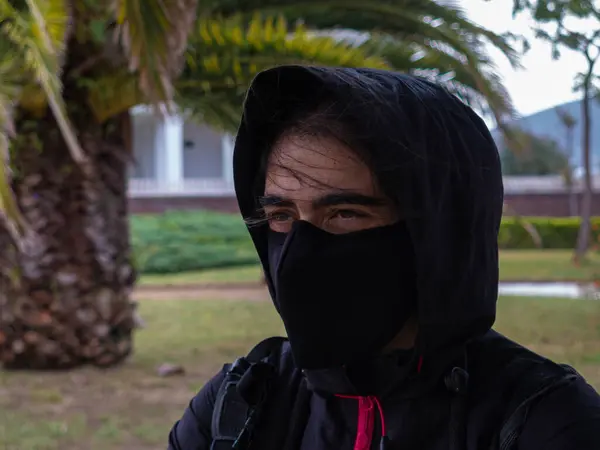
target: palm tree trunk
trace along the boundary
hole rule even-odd
[[[87,177],[73,162],[50,113],[42,119],[30,117],[23,111],[17,117],[17,132],[19,137],[12,161],[15,171],[14,188],[27,228],[17,262],[20,275],[11,280],[5,276],[2,280],[13,293],[0,298],[3,312],[0,316],[0,363],[6,368],[63,369],[85,364],[108,366],[122,362],[132,351],[132,333],[135,323],[135,308],[129,297],[136,276],[131,263],[126,192],[127,188],[126,170],[128,159],[121,126],[128,117],[119,117],[103,125],[96,124],[90,115],[78,118],[79,139],[93,166],[95,177]]]
[[[12,305],[19,294],[18,250],[8,230],[7,224],[3,215],[0,219],[0,362],[5,361],[12,353],[12,349],[13,343],[11,338],[13,318],[14,314]]]
[[[591,218],[593,194],[590,139],[591,130],[590,119],[591,121],[590,103],[589,82],[584,87],[584,94],[582,102],[583,134],[583,154],[584,176],[584,187],[580,211],[581,215],[581,223],[578,235],[575,253],[575,260],[580,261],[584,258],[589,247],[591,230]]]

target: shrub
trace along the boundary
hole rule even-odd
[[[156,215],[135,216],[131,218],[131,233],[135,264],[140,273],[172,273],[210,268],[250,264],[256,263],[258,259],[246,227],[239,216],[205,211],[199,212],[179,212]]]
[[[542,239],[542,247],[548,249],[574,249],[581,220],[573,217],[564,218],[540,217],[527,217],[518,219],[511,217],[505,217],[502,222],[499,235],[499,247],[503,249],[536,249],[532,238],[524,228],[519,221],[527,221],[535,227]],[[598,238],[600,225],[600,218],[596,217],[592,219],[592,228],[595,242]]]
[[[155,215],[133,216],[131,220],[132,243],[136,267],[140,273],[171,273],[240,265],[255,264],[258,260],[251,239],[243,222],[238,215],[204,211],[178,212]],[[543,248],[554,249],[574,249],[580,222],[579,218],[551,218],[529,217],[519,219],[527,221],[535,226],[542,239]],[[536,249],[533,239],[518,220],[512,217],[505,217],[501,225],[499,236],[499,246],[503,249]],[[594,218],[592,225],[595,243],[599,241],[600,218]]]

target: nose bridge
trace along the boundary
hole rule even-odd
[[[318,208],[316,208],[314,202],[312,198],[306,198],[296,202],[297,216],[297,220],[305,221],[319,228],[322,228],[323,222],[322,218],[323,212]]]

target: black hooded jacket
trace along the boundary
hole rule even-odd
[[[502,212],[503,190],[498,151],[484,122],[457,98],[432,83],[406,75],[375,70],[284,66],[260,73],[250,88],[235,146],[234,167],[236,193],[242,215],[251,216],[263,186],[255,181],[264,153],[278,132],[277,125],[284,122],[297,106],[325,96],[343,99],[361,131],[368,132],[370,147],[388,149],[389,157],[374,168],[383,190],[409,213],[406,219],[417,257],[418,333],[414,357],[383,357],[372,367],[379,386],[375,397],[344,398],[301,387],[303,375],[294,365],[288,344],[283,345],[278,360],[278,372],[250,449],[261,450],[377,450],[382,434],[388,436],[387,449],[462,450],[600,450],[600,398],[582,377],[526,349],[491,330],[495,319],[498,281],[497,235]],[[169,436],[169,450],[209,450],[211,446],[211,423],[216,394],[226,374],[222,370],[199,392]],[[249,229],[265,271],[269,275],[266,227],[260,225]],[[375,428],[363,430],[365,414],[375,414]],[[336,379],[328,379],[328,390],[335,392]],[[266,277],[272,291],[272,280]]]

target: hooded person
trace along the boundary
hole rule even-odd
[[[551,362],[493,331],[498,293],[498,233],[503,207],[503,186],[498,151],[485,124],[467,105],[434,83],[404,74],[365,69],[283,66],[259,73],[249,89],[235,146],[234,173],[237,200],[263,267],[272,300],[285,326],[288,338],[266,340],[233,365],[227,365],[199,392],[170,433],[169,450],[249,449],[264,450],[416,449],[431,450],[600,450],[600,397],[574,369]]]

